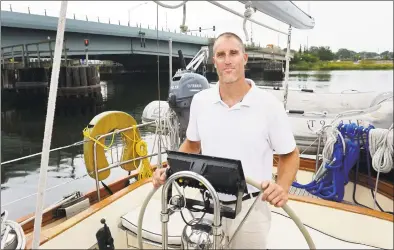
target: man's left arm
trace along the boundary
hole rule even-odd
[[[284,190],[284,191],[288,193],[292,184],[295,179],[297,172],[299,168],[299,152],[297,147],[290,153],[286,154],[278,155],[279,160],[277,168],[277,178],[276,183],[281,186]]]
[[[288,193],[293,181],[295,180],[296,174],[299,168],[299,153],[292,130],[289,119],[282,103],[275,99],[270,106],[271,113],[267,120],[268,120],[269,131],[268,135],[270,144],[275,153],[279,157],[279,161],[277,165],[277,179],[276,183],[266,180],[262,182],[262,187],[264,190],[261,200],[265,200],[275,206],[282,207],[288,201]]]

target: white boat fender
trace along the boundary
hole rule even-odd
[[[309,233],[301,221],[292,209],[286,204],[282,207],[282,208],[289,216],[295,223],[303,235],[309,247],[309,249],[316,249],[316,247]],[[142,233],[142,229],[144,214],[146,210],[146,208],[149,202],[155,193],[158,189],[159,188],[152,188],[151,190],[146,197],[141,207],[141,209],[139,215],[137,229],[138,229],[137,234],[138,249],[143,249]],[[246,182],[251,185],[260,190],[263,192],[263,190],[259,184],[259,183],[255,181],[248,177],[246,177]],[[259,196],[255,199],[259,199],[260,195]]]

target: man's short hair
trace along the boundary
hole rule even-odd
[[[242,40],[239,36],[234,33],[230,32],[225,32],[221,34],[216,38],[216,39],[213,46],[213,52],[215,52],[216,43],[220,37],[225,37],[227,38],[234,37],[241,45],[242,50],[245,54],[245,48],[244,44]]]

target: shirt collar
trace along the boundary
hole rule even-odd
[[[241,101],[240,105],[243,106],[250,106],[251,104],[251,94],[254,90],[256,87],[255,83],[253,80],[246,78],[246,82],[252,86]],[[213,88],[215,88],[214,94],[214,98],[213,103],[215,104],[221,102],[222,102],[220,95],[219,88],[219,82],[217,82]]]

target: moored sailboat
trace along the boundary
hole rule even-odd
[[[124,112],[114,111],[101,114],[93,118],[85,131],[84,155],[87,172],[96,182],[96,191],[74,200],[66,205],[58,205],[46,212],[47,217],[51,217],[51,213],[62,207],[64,213],[51,221],[43,217],[42,203],[38,205],[34,220],[34,231],[26,237],[18,227],[8,227],[4,244],[11,248],[10,240],[17,238],[17,248],[32,248],[109,249],[162,248],[226,248],[234,235],[225,235],[221,232],[218,222],[220,215],[219,207],[225,207],[218,201],[216,189],[231,187],[227,184],[220,185],[213,179],[207,180],[207,175],[201,170],[175,172],[164,187],[157,190],[152,187],[150,176],[155,167],[166,167],[164,160],[159,157],[157,166],[150,166],[146,142],[141,138],[139,131],[142,125],[136,124],[134,118]],[[308,180],[313,180],[335,196],[342,190],[330,190],[331,184],[330,176],[346,177],[349,169],[337,174],[332,164],[337,162],[323,153],[324,159],[314,160],[302,159],[296,182],[301,186],[295,184],[287,206],[283,210],[272,207],[273,227],[270,233],[268,248],[349,248],[393,248],[393,218],[392,214],[350,204],[343,204],[340,199],[335,201],[324,199],[327,194],[313,189],[307,190],[303,185],[309,184]],[[164,141],[169,140],[167,155],[172,159],[172,169],[185,169],[175,161],[174,153],[184,132],[185,123],[188,119],[186,110],[179,110],[179,120],[185,119],[178,130],[176,126],[168,126],[167,137],[162,126],[161,116],[155,121],[158,145],[157,154],[161,156]],[[255,8],[270,7],[265,11],[291,25],[294,17],[301,16],[292,27],[309,27],[304,21],[315,24],[312,19],[296,9],[291,2],[284,2],[285,6],[292,7],[287,12],[280,2],[269,2],[258,1]],[[334,141],[325,141],[326,152],[333,148],[331,157],[338,151],[354,163],[353,155],[348,149],[357,150],[357,145],[353,147],[350,138],[354,129],[360,129],[363,133],[365,128],[348,126],[341,134],[342,124],[330,123],[333,133],[339,133]],[[102,197],[104,189],[100,189],[97,183],[108,177],[111,168],[119,167],[130,173],[128,177],[109,186],[113,194]],[[121,155],[117,161],[108,163],[106,155],[113,147],[104,144],[106,138],[112,138],[119,134],[124,142],[124,147],[120,148]],[[386,160],[393,156],[388,143],[392,129],[381,131],[384,143],[376,147],[371,155]],[[203,197],[202,204],[210,203],[194,213],[179,213],[179,209],[193,211],[183,200],[201,198],[201,190],[209,193],[212,198],[207,199]],[[54,64],[59,63],[66,8],[66,3],[62,3],[61,15],[59,21],[58,39],[60,44],[56,48]],[[389,205],[393,198],[384,196],[377,176],[376,183],[375,200],[391,212]],[[231,161],[229,175],[242,183],[256,184],[248,177],[242,178],[240,166],[233,166]],[[253,208],[253,204],[247,204],[236,215],[240,220],[247,219],[247,210]],[[81,212],[75,207],[84,205],[93,194],[97,194],[97,202],[90,202]],[[173,186],[178,194],[172,196],[170,201],[166,200],[167,189]],[[46,165],[50,145],[44,143],[43,161]],[[194,184],[182,184],[181,178],[191,178],[200,181]],[[43,177],[39,192],[45,192],[45,168],[42,168]],[[351,180],[343,180],[340,184],[333,187],[344,190],[346,183],[351,184]],[[200,159],[198,155],[188,155],[187,162]],[[370,204],[365,199],[364,191],[358,202],[365,204]],[[200,228],[190,228],[189,224],[197,221]],[[392,169],[392,165],[377,170],[385,172]],[[355,179],[356,189],[365,191]],[[125,179],[134,178],[134,182],[126,184]],[[289,236],[289,241],[283,241],[283,235]],[[338,165],[338,169],[345,169],[345,165]],[[39,195],[38,202],[42,202],[43,196]],[[170,121],[163,124],[178,124]],[[209,213],[205,218],[201,213]],[[11,237],[14,233],[10,230],[14,230],[16,237]],[[366,191],[370,190],[370,186],[366,186]],[[54,75],[58,68],[54,67]]]

